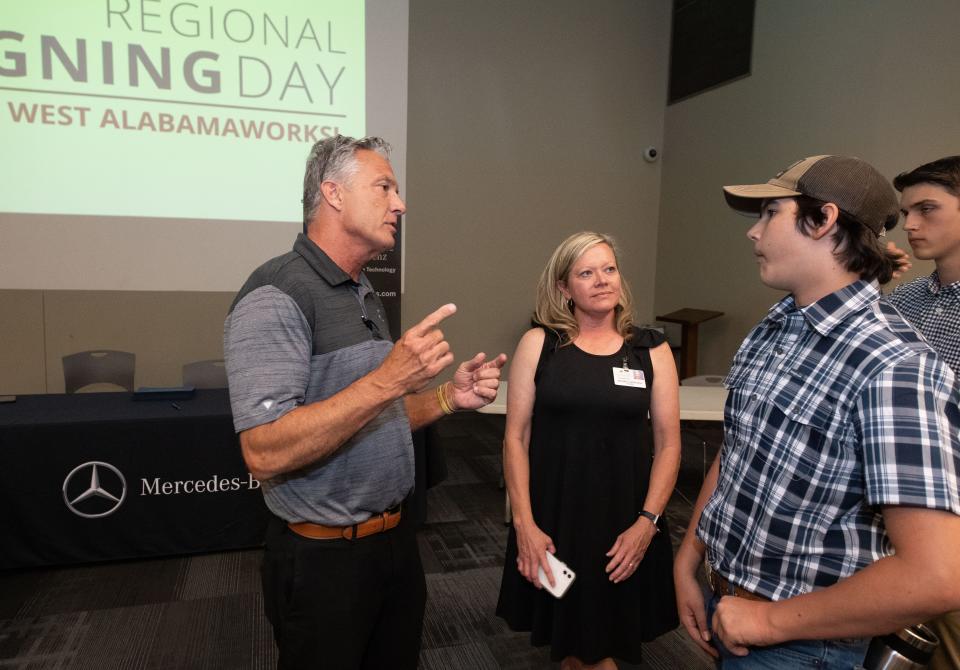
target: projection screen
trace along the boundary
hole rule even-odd
[[[318,0],[208,0],[204,2],[149,0],[34,0],[9,6],[0,20],[0,128],[4,157],[0,164],[0,289],[172,290],[234,291],[260,261],[289,249],[300,225],[303,164],[312,143],[332,134],[381,134],[394,145],[393,163],[402,185],[405,181],[407,3]]]

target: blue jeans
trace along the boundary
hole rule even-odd
[[[765,647],[751,647],[748,654],[742,657],[732,655],[716,638],[712,638],[714,647],[720,652],[720,660],[717,665],[724,670],[863,670],[863,662],[870,640],[865,638],[828,640],[812,640],[793,641]],[[712,620],[718,601],[716,595],[710,594],[707,601],[707,618],[708,628],[713,635]]]

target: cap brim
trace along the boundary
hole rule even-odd
[[[746,215],[755,216],[759,214],[763,200],[790,197],[796,197],[802,195],[801,193],[781,186],[767,183],[763,184],[723,186],[723,190],[728,206],[739,213]]]

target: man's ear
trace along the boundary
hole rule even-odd
[[[343,204],[343,194],[340,185],[332,181],[323,181],[320,185],[320,189],[326,202],[332,207],[338,211],[342,210]]]
[[[835,230],[836,225],[839,215],[839,209],[835,203],[827,202],[821,207],[821,211],[824,215],[824,220],[822,224],[810,230],[810,237],[815,240],[821,239],[831,232]]]

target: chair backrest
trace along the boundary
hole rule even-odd
[[[67,355],[62,357],[66,393],[74,393],[86,386],[97,383],[110,383],[121,387],[129,391],[134,391],[135,354],[128,352],[112,350],[90,350]]]
[[[227,378],[223,359],[197,361],[182,365],[182,385],[188,387],[201,388],[227,388]]]

